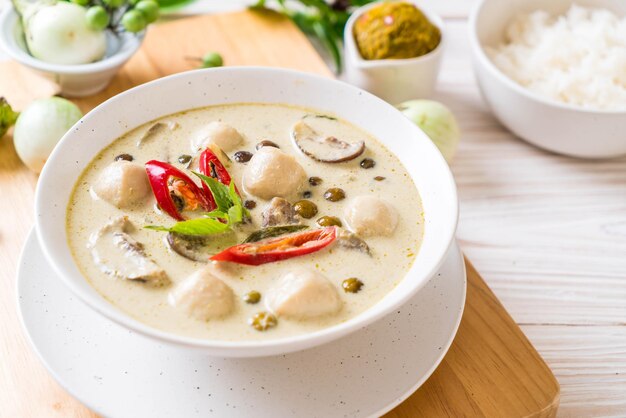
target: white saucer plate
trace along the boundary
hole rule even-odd
[[[123,328],[92,311],[71,294],[47,263],[32,230],[22,252],[18,280],[18,301],[22,321],[32,344],[48,370],[65,389],[96,412],[108,417],[193,417],[197,416],[240,417],[357,417],[378,416],[390,410],[408,397],[432,374],[450,346],[460,323],[466,296],[466,274],[462,256],[457,246],[453,245],[442,268],[421,291],[399,310],[371,325],[344,338],[319,347],[282,356],[244,359],[223,359],[162,344]]]

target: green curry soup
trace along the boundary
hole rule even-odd
[[[190,337],[225,340],[257,340],[291,336],[319,330],[350,319],[377,303],[400,282],[414,261],[422,239],[424,223],[419,193],[403,165],[380,142],[345,121],[310,109],[270,104],[238,104],[203,108],[170,115],[144,125],[118,138],[92,161],[75,184],[67,214],[68,239],[76,263],[91,285],[107,300],[128,315],[156,329]],[[195,173],[205,174],[204,185]]]

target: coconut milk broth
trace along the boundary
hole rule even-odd
[[[130,316],[154,328],[180,335],[205,339],[234,340],[259,340],[290,336],[315,331],[350,319],[377,303],[402,279],[414,261],[423,235],[423,215],[419,194],[409,175],[398,159],[374,138],[347,122],[309,116],[321,113],[314,110],[282,105],[238,104],[196,109],[164,117],[157,120],[178,122],[179,128],[137,149],[137,141],[155,121],[137,128],[117,139],[94,159],[79,178],[68,207],[67,222],[69,242],[75,260],[86,279],[108,301]],[[152,195],[143,207],[124,211],[94,197],[90,190],[100,172],[120,154],[132,154],[135,163],[142,164],[152,159],[167,161],[179,168],[178,156],[191,153],[190,138],[195,131],[213,120],[230,124],[244,136],[245,142],[227,155],[232,158],[234,151],[245,150],[255,153],[255,144],[266,138],[278,144],[282,150],[296,156],[308,175],[323,178],[323,184],[314,187],[307,184],[303,190],[313,192],[310,198],[319,208],[317,216],[303,222],[315,229],[315,219],[325,215],[343,217],[343,209],[351,197],[370,194],[383,198],[397,209],[399,221],[393,236],[365,238],[373,255],[333,246],[313,254],[255,267],[220,262],[219,275],[233,290],[237,298],[236,310],[228,317],[205,322],[190,318],[183,312],[169,305],[167,296],[170,289],[204,264],[191,261],[169,250],[165,242],[165,233],[141,228],[146,225],[172,225],[175,221],[165,214],[156,212],[156,201]],[[320,271],[335,285],[344,303],[342,310],[336,315],[313,320],[297,321],[280,318],[277,326],[262,333],[248,325],[248,318],[260,311],[265,311],[264,301],[253,305],[244,303],[241,296],[254,289],[264,294],[274,281],[294,266],[303,266]],[[168,287],[154,288],[139,282],[112,278],[101,271],[94,262],[86,245],[90,234],[112,219],[126,214],[137,228],[131,235],[144,245],[146,253],[166,271],[173,283]],[[351,161],[334,164],[316,162],[301,153],[290,138],[291,126],[306,115],[306,122],[319,131],[348,141],[365,140],[366,149],[363,155]],[[253,223],[237,234],[240,243],[249,232],[261,228],[261,210],[267,202],[243,192],[242,198],[256,201],[257,208],[250,210]],[[357,294],[345,293],[341,287],[342,280],[356,276],[365,284]],[[347,199],[337,202],[323,200],[323,192],[332,186],[345,189]],[[227,167],[240,191],[244,164],[233,161]],[[375,168],[361,169],[359,163],[365,157],[376,161]],[[303,198],[301,193],[287,198],[292,203]],[[386,177],[381,182],[373,179],[378,176]]]

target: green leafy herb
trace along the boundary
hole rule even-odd
[[[218,218],[227,219],[225,218],[229,215],[226,213],[216,209],[210,212],[204,214],[205,216],[214,218]]]
[[[352,12],[358,7],[377,0],[332,0],[328,2],[324,0],[303,0],[295,1],[277,0],[278,7],[274,10],[288,17],[305,33],[318,39],[331,56],[335,64],[337,73],[341,73],[342,65],[341,47],[345,25]],[[260,10],[267,10],[266,0],[259,0],[250,8]]]
[[[209,187],[217,206],[216,210],[203,214],[203,217],[194,219],[177,222],[174,226],[169,227],[150,225],[145,228],[154,230],[179,233],[179,234],[200,236],[205,235],[220,234],[232,229],[233,226],[244,221],[244,219],[250,216],[235,188],[234,181],[228,187],[215,179],[197,172],[192,172],[197,176]]]
[[[244,243],[256,242],[265,239],[280,236],[286,234],[296,232],[308,228],[308,226],[304,225],[286,225],[280,226],[267,227],[260,230],[254,232],[249,235],[243,242]]]
[[[242,222],[244,218],[249,218],[251,213],[246,209],[242,200],[236,190],[233,182],[230,183],[229,190],[229,194],[230,198],[233,203],[233,208],[237,208],[236,209],[235,217],[236,215],[238,222]],[[229,215],[231,215],[230,212],[231,208],[229,211]]]
[[[228,217],[232,223],[238,223],[242,222],[243,218],[243,215],[242,210],[240,206],[234,206],[229,209],[228,213]]]
[[[209,188],[212,194],[216,204],[218,210],[222,212],[227,213],[229,208],[234,205],[234,203],[229,194],[229,188],[214,178],[205,175],[197,172],[192,173],[202,180]]]
[[[0,97],[0,139],[11,126],[15,124],[16,121],[19,114],[13,110],[4,97]]]
[[[227,223],[223,223],[214,218],[204,217],[178,222],[170,228],[151,225],[144,228],[160,231],[169,232],[173,232],[185,235],[190,235],[197,236],[217,234],[223,233],[230,229],[230,225]]]

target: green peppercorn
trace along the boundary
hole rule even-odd
[[[123,154],[118,155],[113,159],[116,161],[124,160],[125,161],[129,161],[129,162],[134,160],[134,158],[132,155],[125,153]]]
[[[259,312],[252,317],[249,321],[250,325],[254,328],[259,331],[264,331],[268,329],[277,325],[277,318],[270,313],[266,312]]]
[[[356,293],[360,291],[360,290],[363,286],[364,285],[362,281],[356,278],[350,278],[348,279],[347,279],[342,282],[342,286],[345,292],[348,293]]]
[[[332,216],[324,216],[320,218],[315,222],[320,226],[325,227],[332,226],[336,226],[341,227],[342,223],[340,219],[336,217]]]
[[[244,295],[243,299],[245,303],[251,304],[255,304],[259,302],[261,298],[261,296],[260,292],[256,291],[253,290]]]
[[[178,157],[178,162],[181,164],[187,164],[191,161],[192,157],[191,155],[183,154]]]
[[[245,151],[238,151],[234,153],[233,158],[236,162],[240,163],[244,163],[249,162],[253,155],[251,152]]]
[[[268,140],[263,140],[258,143],[257,143],[255,147],[257,151],[258,150],[262,148],[267,146],[268,147],[280,148],[275,142]]]
[[[341,200],[345,198],[345,193],[343,189],[339,188],[329,188],[324,194],[324,198],[329,201],[334,202],[340,201]]]
[[[297,214],[306,219],[310,219],[318,213],[318,209],[316,205],[312,202],[308,200],[301,200],[295,203],[294,203],[293,207]]]
[[[323,181],[320,177],[313,176],[308,179],[310,185],[312,186],[316,186],[320,185]]]
[[[374,167],[376,164],[374,160],[370,158],[365,158],[360,162],[360,166],[365,169],[369,169]]]

